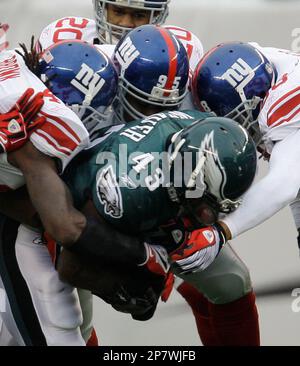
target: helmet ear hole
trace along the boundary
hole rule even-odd
[[[226,128],[224,127],[220,127],[220,129],[223,133],[227,134],[228,132]]]

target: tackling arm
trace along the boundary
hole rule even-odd
[[[221,223],[225,230],[227,239],[233,238],[254,227],[260,224],[272,216],[287,205],[296,199],[300,186],[300,171],[299,167],[300,145],[300,130],[274,145],[270,160],[269,172],[264,178],[250,188],[243,198],[241,206],[234,212],[228,215]]]
[[[53,238],[64,246],[80,254],[87,254],[96,256],[110,260],[115,260],[127,263],[136,264],[142,263],[145,259],[146,253],[144,246],[138,238],[132,237],[121,233],[117,231],[109,224],[94,215],[87,217],[73,206],[72,197],[67,187],[57,174],[55,163],[51,158],[41,153],[29,142],[23,148],[10,154],[9,159],[12,164],[16,166],[23,172],[26,182],[28,191],[33,204],[39,215],[45,229]]]
[[[72,198],[67,188],[57,173],[54,161],[49,157],[41,153],[29,141],[24,147],[10,154],[9,158],[10,162],[21,170],[25,178],[27,187],[31,200],[39,215],[45,229],[52,237],[66,246],[70,245],[78,239],[86,223],[85,217],[78,211],[74,207],[72,203]]]

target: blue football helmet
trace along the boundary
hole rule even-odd
[[[94,46],[81,41],[63,41],[53,45],[43,52],[41,57],[39,67],[39,74],[41,79],[51,91],[56,96],[72,109],[79,117],[85,125],[89,132],[97,125],[103,127],[107,125],[111,116],[111,104],[116,95],[118,80],[118,75],[114,65],[110,59],[102,52]]]
[[[141,109],[143,105],[149,106],[150,105],[158,107],[162,109],[178,109],[184,98],[187,92],[187,85],[189,73],[189,65],[188,56],[184,47],[180,41],[168,30],[162,27],[150,25],[145,25],[134,29],[130,32],[120,41],[116,47],[114,56],[115,64],[119,72],[119,83],[118,94],[114,104],[114,108],[118,119],[123,122],[129,118],[124,118],[125,114],[132,119],[144,118],[146,116]],[[136,106],[137,102],[140,105],[138,110]]]
[[[169,12],[168,7],[170,0],[100,0],[93,0],[94,7],[94,11],[99,41],[103,43],[115,44],[128,32],[133,29],[122,26],[120,26],[110,23],[107,18],[107,5],[111,4],[120,7],[126,7],[131,8],[135,10],[149,11],[149,24],[160,25],[164,23],[167,17]]]
[[[194,100],[199,109],[203,111],[212,111],[218,116],[222,116],[234,119],[247,129],[258,146],[261,140],[261,135],[257,121],[262,101],[274,83],[276,78],[276,71],[271,63],[262,53],[252,46],[246,43],[238,42],[221,44],[206,53],[199,63],[193,77],[192,87]]]

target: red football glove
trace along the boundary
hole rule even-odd
[[[151,272],[161,276],[164,278],[164,288],[161,294],[161,300],[166,303],[172,291],[174,282],[174,275],[169,271],[170,265],[168,259],[168,254],[165,248],[159,245],[151,245],[144,242],[146,253],[146,258],[145,262],[137,266],[144,266]]]
[[[34,96],[34,90],[29,87],[19,99],[9,112],[0,115],[0,152],[9,152],[17,149],[24,145],[30,136],[30,132],[44,124],[47,118],[43,117],[39,117],[38,114],[44,104],[43,97],[43,93],[38,93]]]
[[[225,242],[225,237],[222,230],[219,225],[214,225],[212,226],[196,230],[195,230],[189,234],[184,244],[175,251],[170,254],[170,257],[172,261],[177,267],[179,274],[185,274],[187,273],[201,271],[207,268],[214,260],[217,256],[222,246]]]
[[[151,272],[166,277],[168,273],[170,266],[168,260],[168,254],[164,247],[163,247],[159,245],[152,245],[145,243],[144,242],[146,253],[146,259],[143,263],[138,265],[139,266],[144,266]]]
[[[173,273],[172,272],[168,272],[167,277],[165,281],[165,286],[161,295],[161,299],[163,302],[167,302],[170,296],[173,289],[174,284],[175,280],[175,277]]]

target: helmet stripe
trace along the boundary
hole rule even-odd
[[[172,90],[172,89],[177,72],[178,60],[178,55],[177,48],[174,41],[167,30],[163,28],[158,28],[164,39],[166,43],[168,49],[168,53],[170,61],[168,73],[168,77],[167,82],[165,86],[165,90],[166,89]]]

